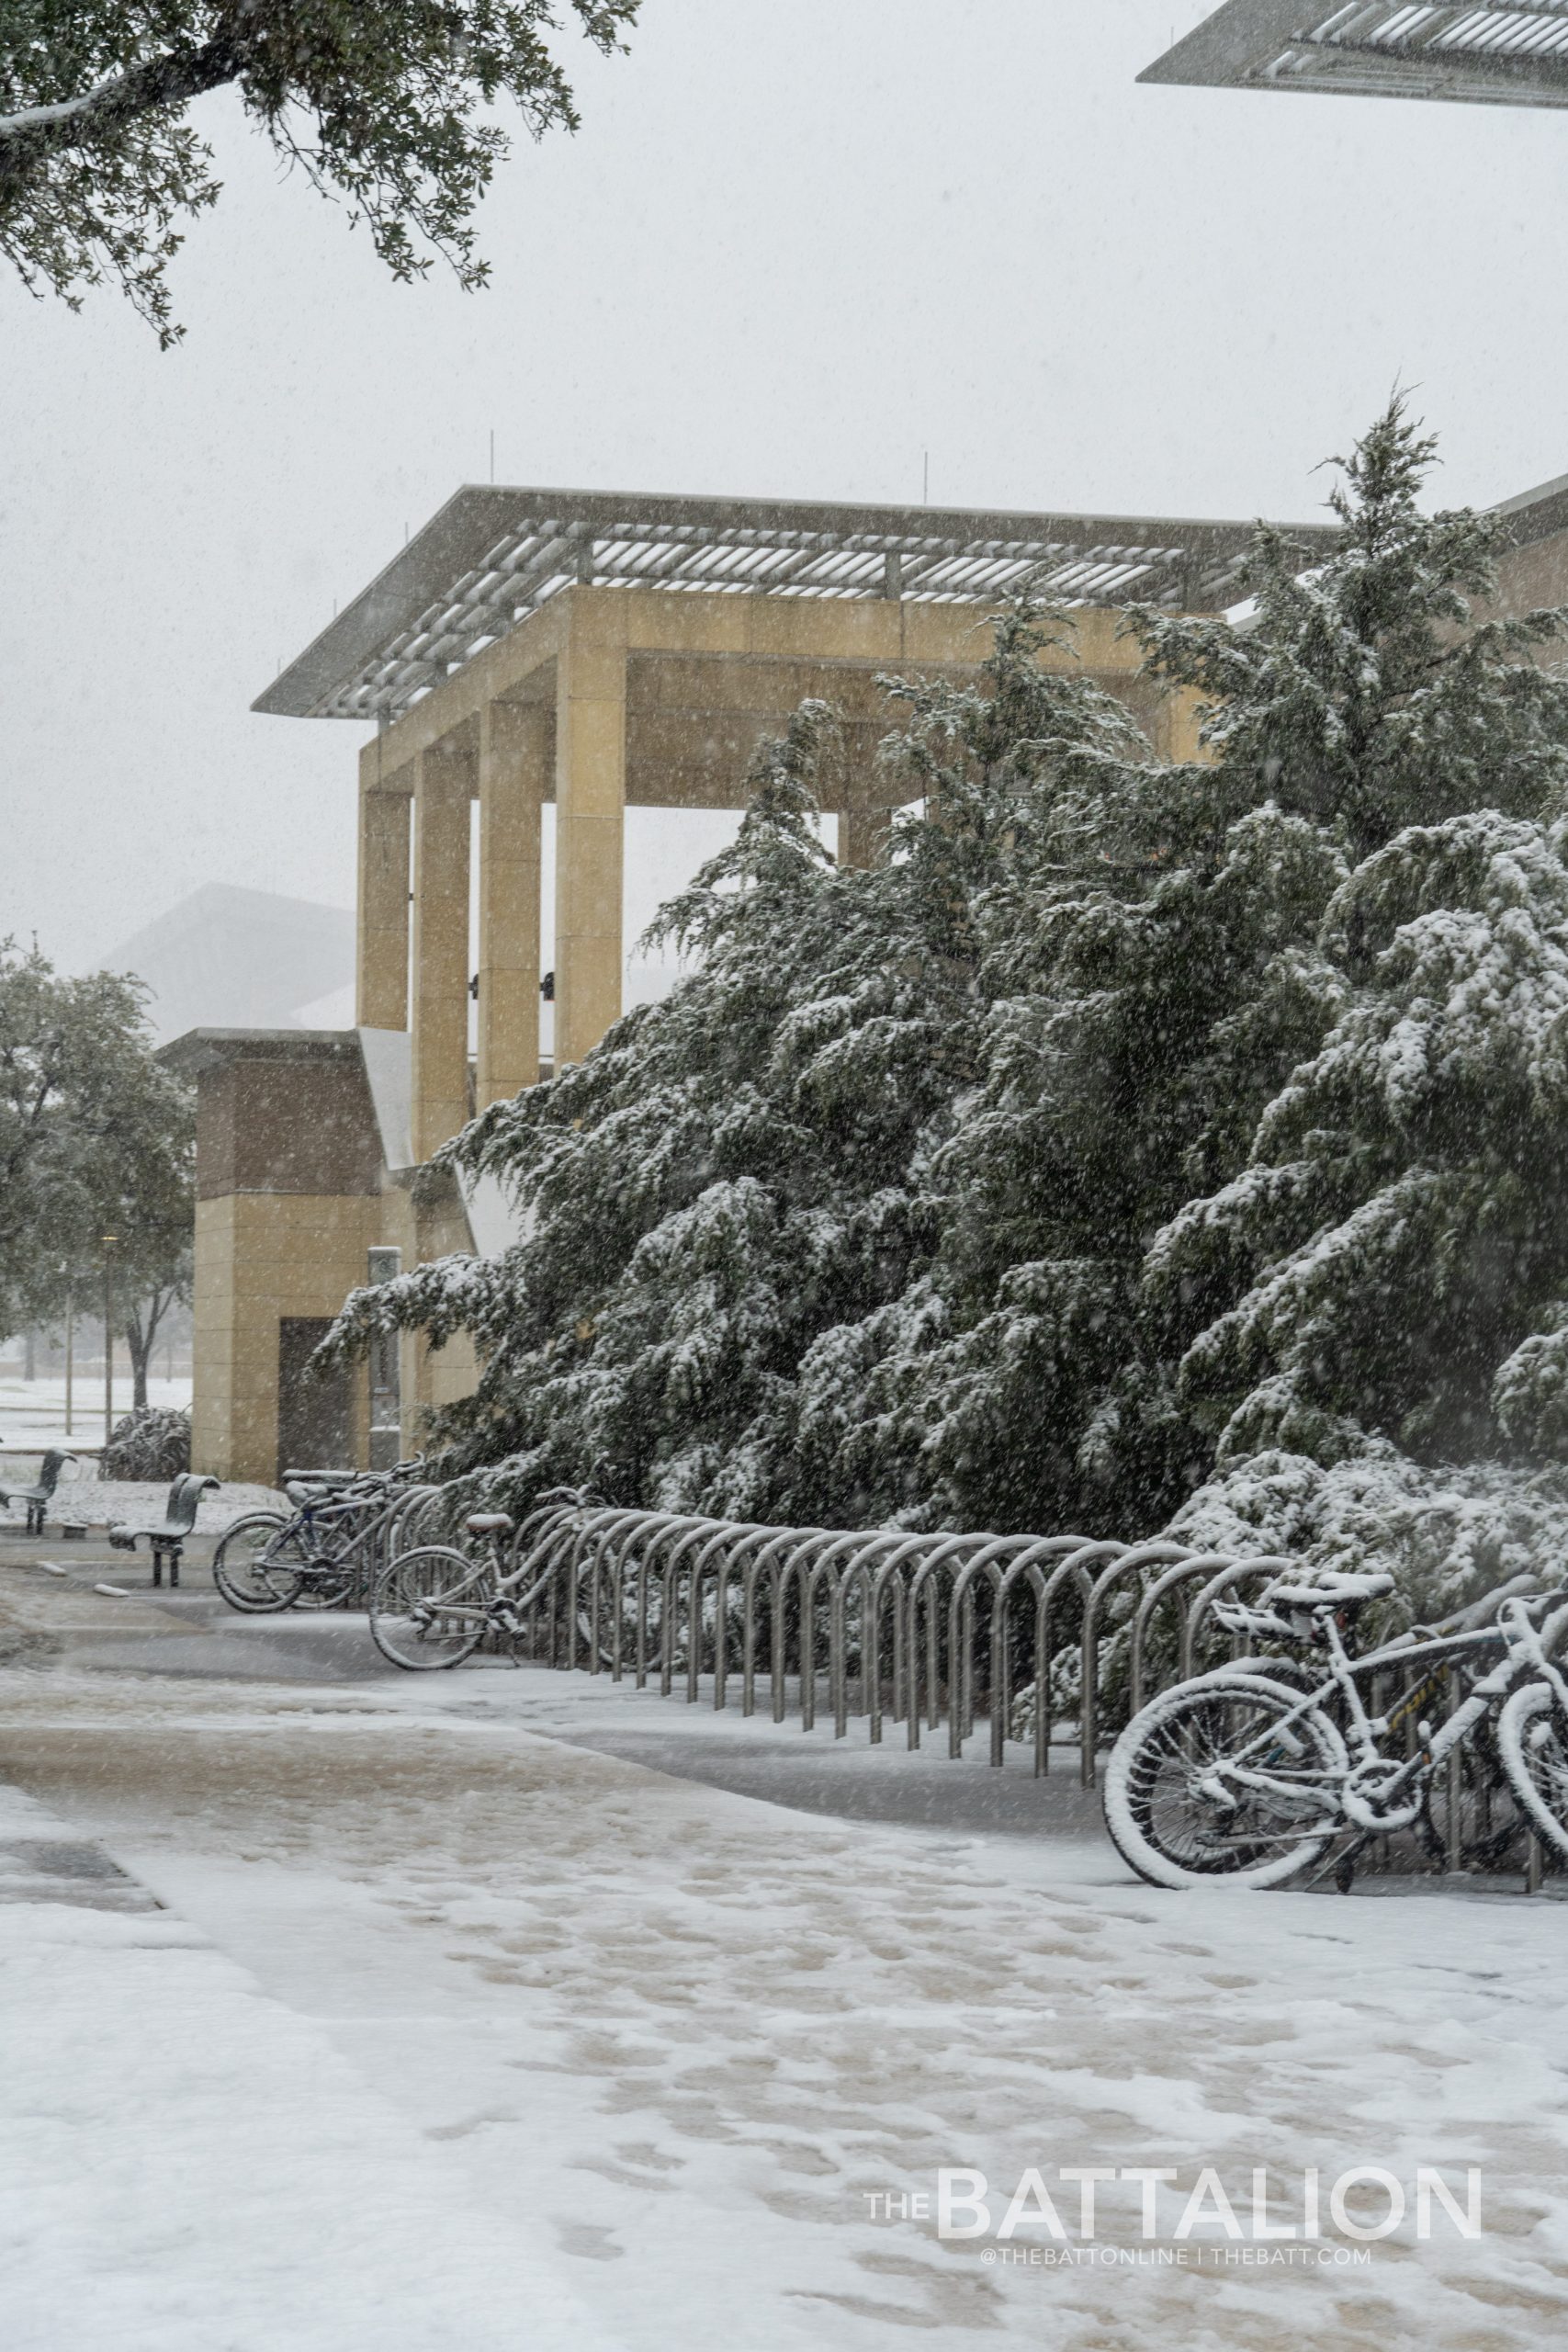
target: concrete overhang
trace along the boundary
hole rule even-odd
[[[1138,75],[1139,82],[1192,86],[1549,107],[1568,107],[1568,0],[1426,0],[1423,6],[1402,0],[1229,0]]]
[[[158,1050],[156,1057],[178,1074],[192,1078],[240,1061],[310,1061],[361,1059],[357,1031],[249,1030],[198,1028],[185,1033]]]
[[[161,1048],[156,1057],[179,1074],[194,1080],[217,1070],[249,1062],[306,1064],[326,1062],[353,1063],[364,1073],[375,1117],[384,1164],[393,1177],[414,1172],[416,1165],[412,1141],[412,1043],[410,1033],[362,1027],[343,1031],[196,1029]]]
[[[876,598],[994,605],[1024,585],[1058,607],[1137,604],[1219,613],[1234,603],[1255,527],[1252,522],[709,498],[466,485],[412,540],[251,706],[261,714],[390,721],[551,599],[575,585],[840,600]],[[1339,536],[1334,525],[1281,526],[1309,560],[1325,553]]]

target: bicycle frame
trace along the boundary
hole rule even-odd
[[[438,1600],[418,1604],[410,1613],[412,1617],[490,1623],[500,1607],[517,1613],[530,1606],[547,1588],[554,1571],[553,1559],[547,1561],[543,1572],[527,1591],[519,1595],[516,1590],[534,1564],[535,1555],[530,1553],[508,1572],[502,1566],[501,1536],[491,1532],[489,1538],[489,1560],[474,1560],[452,1547],[430,1547],[434,1550],[450,1551],[451,1556],[463,1561],[486,1584],[482,1595],[473,1602],[456,1601],[444,1595]]]
[[[1318,1709],[1332,1688],[1341,1693],[1348,1713],[1349,1769],[1339,1794],[1345,1819],[1357,1829],[1375,1833],[1407,1826],[1418,1810],[1420,1793],[1441,1763],[1495,1706],[1526,1679],[1543,1679],[1568,1711],[1568,1684],[1550,1655],[1568,1631],[1568,1600],[1551,1611],[1538,1629],[1522,1600],[1509,1600],[1490,1627],[1414,1642],[1404,1637],[1359,1657],[1351,1657],[1332,1616],[1323,1622],[1329,1665],[1324,1679],[1218,1766],[1228,1781],[1283,1793],[1288,1786],[1264,1766],[1248,1768],[1243,1759]],[[1393,1724],[1407,1720],[1458,1659],[1500,1649],[1503,1654],[1441,1724],[1423,1728],[1416,1752],[1403,1760],[1389,1758],[1381,1743]],[[1359,1683],[1381,1673],[1414,1665],[1437,1668],[1420,1675],[1391,1713],[1374,1717],[1364,1703]],[[1415,1789],[1415,1803],[1399,1803]]]
[[[274,1542],[297,1537],[313,1549],[324,1549],[333,1532],[343,1522],[365,1521],[338,1552],[326,1554],[331,1574],[343,1578],[345,1590],[352,1589],[353,1571],[376,1568],[376,1543],[407,1498],[408,1487],[394,1482],[391,1474],[382,1474],[376,1486],[351,1487],[307,1497],[277,1530]]]

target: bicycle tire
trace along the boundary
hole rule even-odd
[[[277,1613],[292,1606],[299,1589],[299,1560],[288,1558],[288,1538],[275,1549],[270,1544],[262,1545],[265,1566],[246,1557],[246,1545],[254,1546],[265,1530],[274,1538],[284,1533],[289,1524],[280,1513],[249,1513],[228,1527],[215,1549],[211,1565],[214,1585],[228,1605],[240,1613]]]
[[[1129,1867],[1151,1884],[1179,1890],[1217,1883],[1262,1888],[1280,1885],[1318,1860],[1344,1823],[1338,1791],[1348,1768],[1343,1739],[1319,1708],[1298,1713],[1303,1693],[1262,1676],[1224,1668],[1160,1693],[1134,1716],[1117,1742],[1107,1768],[1103,1804],[1107,1831]],[[1294,1717],[1284,1736],[1305,1749],[1303,1798],[1309,1808],[1317,1784],[1319,1819],[1275,1826],[1262,1797],[1232,1804],[1230,1823],[1221,1835],[1222,1805],[1195,1784],[1196,1770],[1212,1780],[1227,1747],[1234,1749],[1266,1731],[1269,1715]],[[1181,1747],[1187,1738],[1202,1742],[1202,1752],[1184,1759]],[[1177,1830],[1186,1824],[1185,1845],[1178,1844]]]
[[[1510,1786],[1530,1825],[1560,1855],[1568,1859],[1568,1715],[1551,1683],[1540,1681],[1523,1685],[1506,1699],[1498,1716],[1498,1745]]]
[[[440,1628],[438,1611],[442,1600],[472,1608],[490,1596],[491,1570],[448,1546],[430,1546],[400,1555],[379,1577],[369,1608],[369,1631],[377,1647],[389,1662],[408,1671],[440,1671],[460,1664],[478,1648],[487,1630],[486,1622],[464,1620],[445,1634]]]

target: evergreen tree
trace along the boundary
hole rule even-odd
[[[1025,605],[1006,618],[977,684],[888,682],[903,722],[882,746],[883,798],[914,804],[874,872],[834,870],[811,831],[814,787],[839,752],[831,713],[812,706],[760,761],[741,836],[664,918],[696,968],[664,1003],[631,1013],[580,1068],[485,1114],[446,1157],[508,1182],[534,1218],[529,1239],[491,1265],[451,1261],[351,1304],[338,1345],[391,1321],[475,1332],[484,1367],[477,1397],[445,1419],[454,1468],[505,1463],[513,1499],[553,1478],[589,1479],[615,1496],[772,1519],[1152,1532],[1175,1511],[1247,1514],[1242,1462],[1272,1497],[1257,1524],[1308,1510],[1295,1463],[1358,1462],[1362,1526],[1374,1459],[1401,1477],[1506,1444],[1531,1456],[1568,1418],[1568,1240],[1560,1163],[1564,876],[1552,820],[1568,770],[1568,692],[1536,659],[1562,616],[1489,623],[1491,525],[1472,514],[1422,515],[1416,494],[1433,453],[1394,401],[1343,469],[1340,548],[1308,575],[1285,542],[1260,533],[1246,623],[1134,615],[1153,675],[1205,700],[1201,757],[1159,761],[1122,707],[1083,678],[1039,666],[1048,624]],[[1469,1538],[1495,1553],[1509,1474],[1477,1467]]]
[[[1267,1540],[1308,1541],[1336,1554],[1398,1557],[1432,1606],[1522,1560],[1533,1543],[1559,1540],[1562,1497],[1548,1492],[1563,1430],[1559,1405],[1568,1301],[1564,1139],[1568,1128],[1568,881],[1562,811],[1568,772],[1568,687],[1527,657],[1563,626],[1561,614],[1456,633],[1458,590],[1484,601],[1493,584],[1481,518],[1418,516],[1413,492],[1430,451],[1394,413],[1363,450],[1358,594],[1342,605],[1341,694],[1280,690],[1296,764],[1262,729],[1263,693],[1239,693],[1222,723],[1229,736],[1280,759],[1280,786],[1309,799],[1332,772],[1334,822],[1354,864],[1327,906],[1316,945],[1335,1013],[1321,1041],[1266,1106],[1242,1170],[1179,1211],[1149,1253],[1149,1289],[1188,1341],[1177,1372],[1179,1395],[1217,1447],[1219,1482],[1194,1521],[1213,1540],[1235,1513]],[[1362,678],[1378,684],[1388,707],[1370,707]]]
[[[1127,739],[1062,742],[1047,821],[1023,834],[976,908],[984,1035],[975,1078],[941,1131],[926,1135],[915,1174],[921,1209],[939,1239],[927,1270],[873,1326],[827,1338],[801,1373],[805,1433],[882,1464],[874,1484],[889,1500],[897,1463],[901,1507],[920,1506],[940,1523],[1111,1527],[1156,1522],[1200,1475],[1204,1461],[1179,1411],[1141,1283],[1149,1241],[1197,1187],[1236,1164],[1257,1115],[1325,1019],[1321,975],[1303,953],[1344,869],[1335,843],[1214,764],[1166,765]]]
[[[1220,1257],[1241,1295],[1193,1340],[1181,1367],[1185,1386],[1226,1412],[1223,1450],[1250,1453],[1283,1442],[1328,1461],[1376,1432],[1426,1460],[1472,1459],[1497,1444],[1492,1390],[1500,1376],[1508,1429],[1522,1441],[1535,1435],[1543,1320],[1553,1329],[1568,1285],[1568,885],[1560,830],[1483,811],[1404,831],[1354,871],[1330,905],[1324,935],[1346,982],[1342,1009],[1318,1053],[1295,1072],[1261,1119],[1251,1164],[1222,1192],[1187,1205],[1151,1255],[1161,1281]]]
[[[1039,670],[1040,623],[1026,610],[1006,621],[980,686],[894,686],[911,723],[888,740],[889,797],[924,802],[924,814],[900,823],[896,854],[867,873],[835,868],[810,824],[828,764],[843,757],[832,713],[807,705],[783,742],[761,748],[739,837],[664,914],[660,931],[697,966],[665,1001],[628,1014],[583,1063],[484,1114],[444,1157],[502,1177],[534,1219],[529,1239],[491,1265],[448,1261],[351,1301],[338,1343],[357,1346],[389,1321],[420,1326],[435,1338],[471,1329],[485,1365],[476,1397],[443,1420],[457,1467],[511,1453],[519,1487],[567,1476],[673,1505],[747,1511],[889,1509],[888,1492],[803,1448],[795,1396],[801,1358],[822,1333],[856,1326],[900,1296],[932,1251],[937,1228],[910,1176],[984,1068],[986,909],[1008,868],[1042,850],[1064,763],[1089,743],[1130,749],[1134,730],[1123,707],[1086,680]]]
[[[1552,616],[1472,627],[1472,604],[1492,591],[1491,523],[1472,514],[1422,516],[1416,495],[1433,453],[1394,401],[1352,455],[1331,501],[1344,535],[1337,553],[1310,574],[1278,534],[1260,531],[1253,559],[1254,609],[1244,626],[1145,612],[1134,616],[1156,678],[1205,697],[1202,759],[1173,765],[1096,741],[1061,750],[1068,787],[1039,844],[1026,839],[983,908],[989,1011],[984,1072],[949,1135],[927,1138],[919,1193],[940,1238],[928,1271],[869,1325],[828,1335],[801,1370],[802,1424],[824,1462],[840,1447],[879,1463],[882,1500],[919,1495],[940,1522],[1147,1530],[1179,1504],[1213,1461],[1213,1420],[1174,1374],[1187,1341],[1231,1296],[1223,1251],[1187,1251],[1167,1279],[1146,1279],[1145,1254],[1168,1223],[1247,1164],[1257,1123],[1342,1008],[1348,981],[1321,927],[1358,861],[1412,820],[1483,804],[1526,811],[1558,793],[1568,739],[1568,704],[1529,658],[1558,625]]]

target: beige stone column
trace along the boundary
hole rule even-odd
[[[468,889],[471,757],[438,747],[419,754],[414,798],[414,888],[412,941],[412,1139],[416,1159],[422,1162],[468,1122]]]
[[[361,785],[359,806],[356,953],[356,1023],[363,1026],[402,1030],[408,1024],[410,849],[409,799],[406,794]]]
[[[1205,699],[1194,689],[1179,686],[1168,689],[1162,697],[1154,731],[1156,750],[1172,762],[1207,763],[1213,756],[1200,741],[1200,720]]]
[[[557,1069],[582,1058],[620,1014],[626,740],[626,600],[617,592],[572,591],[565,642],[557,662],[557,835],[555,1028]]]
[[[859,806],[838,812],[838,863],[840,866],[868,868],[874,864],[890,826],[890,812],[885,809]]]
[[[479,1011],[476,1101],[479,1110],[536,1082],[539,1075],[540,884],[541,809],[553,748],[553,714],[547,706],[491,702],[480,710],[479,759]]]

